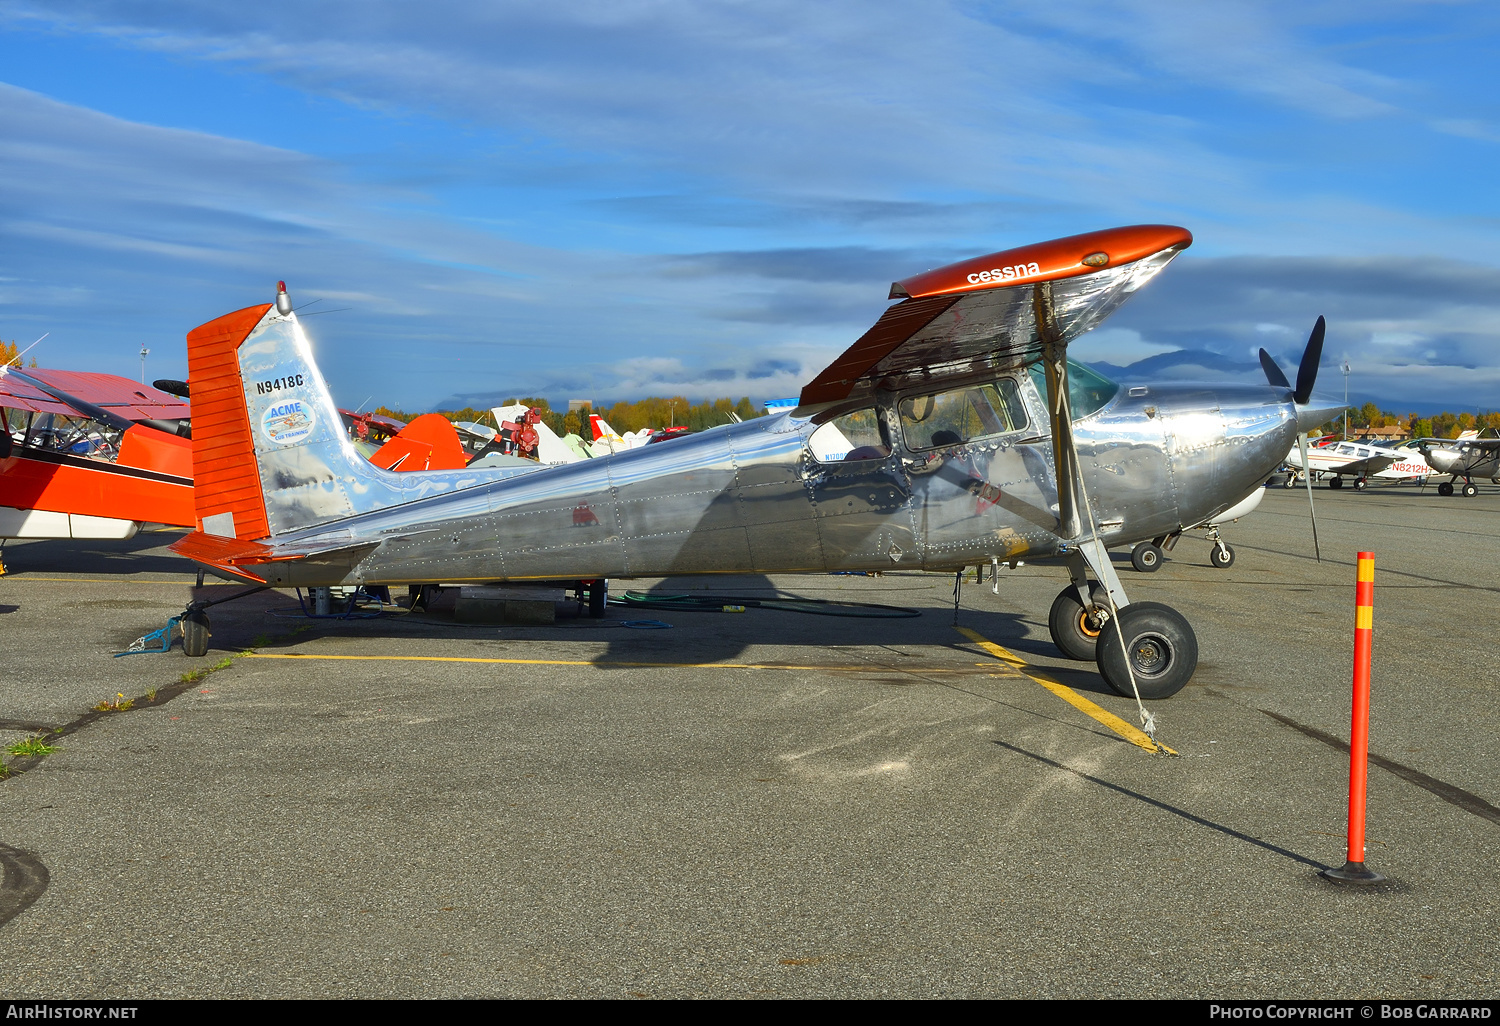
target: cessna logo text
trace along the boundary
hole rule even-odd
[[[262,395],[304,385],[303,375],[297,374],[263,381],[256,381],[256,395]]]
[[[261,419],[262,431],[271,442],[280,445],[289,445],[303,440],[310,435],[315,425],[315,417],[309,404],[299,400],[291,400],[273,405],[264,412]]]
[[[1037,262],[1025,264],[1020,264],[972,273],[967,276],[967,280],[972,284],[986,283],[1028,277],[1038,275],[1042,272]]]

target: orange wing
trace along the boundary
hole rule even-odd
[[[1038,318],[1039,306],[1049,309],[1064,342],[1094,327],[1193,241],[1187,229],[1162,225],[1142,225],[1099,231],[996,253],[929,271],[892,285],[890,298],[903,300],[888,308],[876,324],[802,390],[800,405],[811,406],[870,396],[875,389],[892,390],[990,371],[1015,369],[1039,358],[1042,346]]]
[[[466,464],[466,455],[457,433],[451,422],[439,414],[432,413],[417,417],[374,454],[370,459],[373,464],[387,470],[406,471],[462,469]]]

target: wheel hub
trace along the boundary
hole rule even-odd
[[[1170,643],[1165,637],[1159,634],[1152,633],[1139,636],[1132,645],[1132,672],[1144,677],[1158,677],[1170,667],[1172,660],[1172,651]]]

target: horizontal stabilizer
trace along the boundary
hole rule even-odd
[[[303,561],[313,563],[345,563],[352,566],[382,543],[377,540],[317,545],[279,545],[238,539],[194,531],[173,542],[168,548],[180,555],[246,579],[263,582],[267,579],[243,568],[280,562]]]

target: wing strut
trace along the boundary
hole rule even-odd
[[[1042,359],[1047,393],[1046,397],[1053,445],[1058,497],[1057,532],[1064,541],[1076,539],[1083,533],[1077,502],[1077,456],[1067,399],[1069,391],[1066,357],[1066,338],[1058,326],[1050,281],[1033,286],[1033,310],[1038,336],[1042,346]]]
[[[1038,337],[1041,342],[1058,494],[1058,534],[1063,540],[1073,542],[1103,584],[1110,616],[1119,624],[1119,606],[1128,604],[1106,548],[1101,539],[1087,495],[1072,429],[1066,356],[1066,338],[1058,328],[1050,282],[1042,282],[1033,287],[1033,307]],[[1166,751],[1155,738],[1156,720],[1142,702],[1128,651],[1123,651],[1125,665],[1144,730],[1160,752]],[[1088,536],[1084,539],[1080,506],[1088,519]],[[1113,632],[1124,650],[1126,643],[1123,628]],[[1089,603],[1087,588],[1084,584],[1079,590],[1086,608]]]

